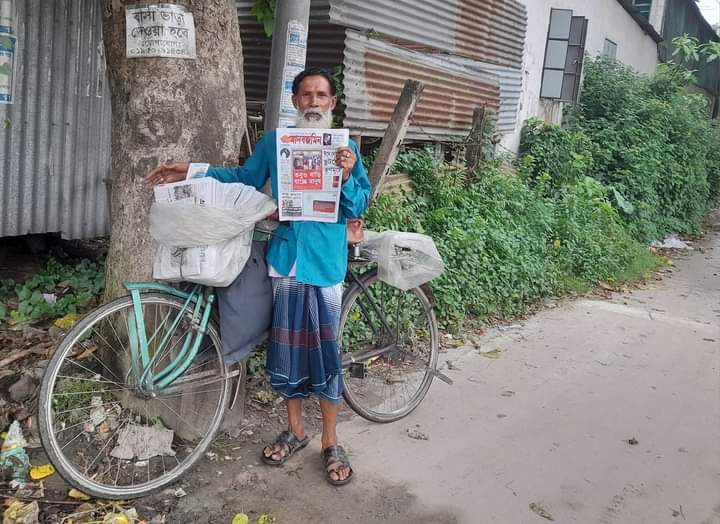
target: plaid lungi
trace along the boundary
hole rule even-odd
[[[312,392],[324,400],[337,403],[342,395],[343,373],[337,336],[342,298],[342,283],[327,287],[319,287],[301,283],[293,277],[273,278],[273,319],[266,367],[273,389],[286,399],[307,399]]]

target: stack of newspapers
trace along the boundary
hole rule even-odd
[[[191,280],[208,273],[208,269],[217,265],[217,259],[219,252],[219,246],[205,246],[186,248],[165,246],[161,245],[156,256],[153,275],[155,279],[172,281]],[[216,205],[218,198],[218,182],[212,178],[202,177],[154,187],[155,202],[160,203],[178,203],[191,204],[204,207]]]
[[[159,280],[187,281],[214,286],[229,286],[242,270],[250,254],[253,232],[256,223],[275,211],[277,207],[273,199],[252,187],[241,183],[222,183],[212,178],[202,177],[154,187],[155,201],[150,211],[150,233],[159,245],[154,264],[153,277]]]

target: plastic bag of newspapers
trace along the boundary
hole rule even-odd
[[[442,259],[432,238],[422,234],[392,231],[387,231],[380,233],[365,230],[364,240],[361,246],[361,255],[378,263],[378,279],[394,287],[404,290],[414,288],[435,278],[443,273],[445,268]]]
[[[212,178],[202,177],[154,187],[155,199],[150,211],[150,234],[160,244],[154,261],[153,276],[157,280],[193,282],[213,286],[222,287],[230,285],[242,270],[250,254],[255,223],[275,211],[277,206],[271,198],[249,186],[239,183],[222,183]]]

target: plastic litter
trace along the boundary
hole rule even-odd
[[[653,241],[651,244],[652,247],[667,249],[688,250],[693,250],[694,248],[689,245],[689,243],[680,239],[675,235],[671,235],[666,238],[661,242],[657,241]]]
[[[54,467],[50,464],[44,464],[46,465],[37,466],[30,468],[30,478],[33,480],[41,480],[45,478],[49,477],[55,473]]]
[[[98,426],[107,419],[107,415],[103,406],[102,396],[93,396],[91,399],[91,405],[93,408],[90,412],[90,420],[94,426]]]
[[[153,426],[149,426],[129,425],[124,427],[119,431],[116,445],[110,453],[111,456],[121,459],[128,460],[135,458],[140,461],[146,460],[152,457],[161,455],[166,456],[175,456],[175,451],[172,450],[172,444],[174,432],[159,425]]]
[[[150,234],[160,245],[156,255],[153,272],[153,277],[160,280],[187,281],[221,287],[230,285],[241,271],[250,255],[254,225],[276,210],[277,206],[270,197],[250,186],[238,183],[224,184],[210,178],[198,178],[155,187],[155,202],[150,209]]]
[[[378,278],[385,283],[402,290],[407,290],[421,285],[435,278],[443,273],[445,269],[444,263],[432,238],[422,234],[392,231],[387,231],[380,233],[366,230],[361,249],[361,256],[377,262],[378,266]]]
[[[12,469],[11,478],[23,484],[28,480],[28,472],[30,468],[30,463],[25,448],[27,444],[22,432],[19,421],[14,421],[7,432],[7,436],[0,448],[0,469]]]

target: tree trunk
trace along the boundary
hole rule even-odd
[[[137,4],[137,0],[105,0],[103,30],[112,98],[112,115],[111,244],[107,259],[106,282],[106,300],[124,294],[123,282],[150,279],[156,245],[148,233],[148,212],[153,193],[143,187],[142,179],[151,168],[166,160],[189,160],[209,162],[213,165],[235,165],[238,161],[241,143],[246,123],[246,115],[242,69],[242,56],[237,14],[232,0],[186,0],[174,2],[185,7],[194,15],[197,59],[154,58],[126,58],[125,6]]]

